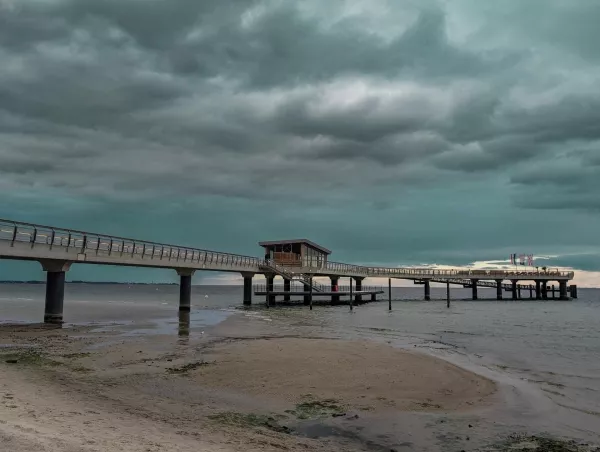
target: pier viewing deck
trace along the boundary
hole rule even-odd
[[[554,281],[559,283],[560,299],[568,299],[567,282],[575,277],[573,272],[557,271],[523,271],[420,268],[412,267],[384,267],[364,266],[328,261],[331,251],[306,239],[260,242],[265,251],[264,258],[201,249],[63,228],[0,219],[0,259],[27,260],[39,262],[47,273],[45,322],[62,322],[65,274],[73,264],[92,264],[174,269],[181,277],[180,310],[190,310],[191,278],[195,271],[212,271],[241,273],[244,278],[244,304],[250,304],[252,299],[252,277],[260,273],[266,277],[265,291],[255,291],[260,294],[266,293],[267,303],[274,303],[277,295],[272,289],[274,278],[281,277],[284,281],[284,293],[293,281],[303,285],[302,295],[312,297],[316,293],[331,292],[332,301],[339,301],[338,280],[343,277],[353,279],[357,298],[362,295],[362,281],[369,277],[412,280],[425,286],[425,299],[429,299],[430,282],[439,282],[473,287],[473,298],[477,300],[477,287],[490,285],[498,289],[498,298],[502,299],[502,289],[513,291],[513,298],[517,298],[518,282],[526,280],[535,282],[536,298],[545,298],[547,294],[547,282]],[[315,277],[328,277],[332,284],[324,286],[314,280]],[[571,295],[576,297],[576,290],[571,289]],[[506,287],[504,280],[510,281],[510,287]]]

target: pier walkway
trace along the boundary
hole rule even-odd
[[[472,285],[476,299],[476,288],[485,281],[499,286],[506,280],[511,281],[511,289],[516,295],[515,286],[519,281],[526,280],[535,281],[538,296],[543,297],[549,280],[559,283],[560,299],[568,299],[567,282],[573,278],[573,272],[555,271],[547,272],[529,271],[443,269],[404,267],[369,267],[329,261],[325,256],[331,252],[307,240],[303,240],[260,243],[273,255],[262,258],[169,244],[50,226],[0,219],[0,259],[38,261],[47,273],[45,322],[62,322],[65,274],[73,264],[92,264],[174,269],[181,277],[180,310],[189,310],[191,293],[191,278],[195,271],[212,271],[241,273],[244,278],[244,304],[250,304],[252,299],[252,277],[260,273],[267,278],[267,286],[272,285],[275,277],[280,276],[288,288],[293,281],[306,286],[308,292],[337,292],[339,278],[346,277],[354,280],[356,293],[362,292],[362,280],[371,277],[412,280],[425,284],[425,299],[429,298],[429,286],[431,282],[445,282],[449,284]],[[275,252],[275,243],[279,243],[291,250],[306,250],[297,253],[298,259],[293,261],[284,260],[291,256],[295,259],[294,252]],[[314,277],[330,277],[331,286],[325,286],[313,280]],[[274,300],[275,295],[269,294],[266,299]]]

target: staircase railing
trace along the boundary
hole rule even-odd
[[[306,286],[310,287],[312,285],[314,291],[320,292],[324,292],[327,290],[325,286],[316,282],[313,279],[311,282],[311,278],[305,275],[302,275],[302,281],[305,285]]]
[[[266,259],[264,265],[264,267],[288,280],[293,281],[298,281],[302,283],[305,287],[312,287],[314,291],[321,292],[326,291],[326,287],[314,281],[314,279],[312,282],[310,277],[304,274],[298,274],[288,270],[285,266],[278,264],[272,259]]]
[[[296,277],[295,273],[290,271],[283,266],[278,264],[274,261],[270,259],[264,260],[264,267],[266,267],[270,270],[286,279],[292,280]]]

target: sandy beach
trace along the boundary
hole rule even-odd
[[[14,451],[129,451],[188,450],[224,451],[231,450],[393,450],[384,437],[375,442],[347,432],[360,431],[379,419],[414,413],[460,414],[490,407],[494,402],[495,385],[492,381],[433,357],[372,342],[283,334],[263,325],[249,319],[234,316],[200,337],[154,335],[124,336],[109,328],[77,327],[58,329],[30,326],[4,326],[0,328],[2,359],[0,363],[1,398],[0,439]],[[324,430],[340,433],[322,435]]]

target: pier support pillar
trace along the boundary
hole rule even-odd
[[[501,300],[503,299],[503,295],[502,291],[503,287],[502,286],[503,280],[496,280],[496,286],[497,292],[496,297],[497,295],[497,300]]]
[[[536,279],[535,284],[536,299],[539,300],[542,298],[541,291],[541,281]]]
[[[331,282],[331,291],[334,292],[338,292],[339,290],[339,277],[335,276],[331,276],[330,278]],[[340,301],[340,295],[332,295],[331,298],[331,302],[334,303],[339,303]]]
[[[478,298],[478,288],[477,283],[478,285],[478,280],[474,279],[471,280],[472,288],[472,298],[473,300],[477,300]]]
[[[567,281],[559,281],[559,286],[560,300],[568,300],[567,287]]]
[[[552,295],[552,299],[555,299],[556,297],[556,291],[555,286],[553,283],[551,286]]]
[[[266,277],[266,302],[267,306],[270,306],[275,304],[275,297],[272,293],[274,289],[274,275],[265,275]]]
[[[65,277],[66,273],[62,271],[57,272],[47,271],[47,278],[45,300],[45,305],[44,322],[52,324],[63,324],[64,291]]]
[[[518,299],[522,299],[521,286],[518,286]]]
[[[306,279],[305,280],[306,282],[302,284],[303,291],[306,292],[311,292],[312,282],[307,282],[310,280]],[[303,303],[305,306],[309,306],[311,302],[311,298],[312,298],[309,294],[305,294],[303,297]]]
[[[570,285],[570,292],[571,298],[576,299],[578,298],[577,289],[577,285]]]
[[[246,306],[250,306],[252,303],[252,282],[254,274],[250,273],[242,273],[244,283],[243,288],[244,286],[243,293],[243,304]]]
[[[426,301],[430,301],[431,299],[431,294],[430,281],[429,279],[425,279],[424,282],[424,300]]]
[[[356,292],[358,292],[362,291],[362,282],[364,278],[360,277],[355,277],[357,278],[352,278],[356,281],[355,288]],[[355,303],[357,303],[357,304],[362,302],[362,295],[358,294],[356,295],[355,296]]]
[[[48,261],[40,261],[45,272],[47,272],[47,278],[45,298],[45,302],[44,323],[53,324],[63,324],[64,291],[66,272],[69,270],[71,263],[66,261],[56,261],[50,260]]]
[[[541,281],[541,289],[542,299],[547,300],[548,298],[548,292],[547,281]]]
[[[291,290],[291,280],[285,279],[284,280],[284,292],[286,292],[286,295],[284,295],[284,301],[285,301],[289,302],[291,299],[291,295],[290,297],[289,293]]]
[[[180,312],[190,312],[191,308],[191,300],[192,276],[196,271],[189,269],[177,269],[177,272],[180,277],[180,286],[179,309]]]
[[[371,301],[373,302],[377,301],[377,297],[376,293],[372,293],[371,296]]]
[[[518,298],[518,287],[517,289],[518,280],[511,280],[512,285],[511,289],[512,293],[512,298],[513,300],[517,300]]]
[[[530,295],[530,299],[533,299],[533,285],[530,284],[529,286],[529,290],[530,294],[528,295]]]

